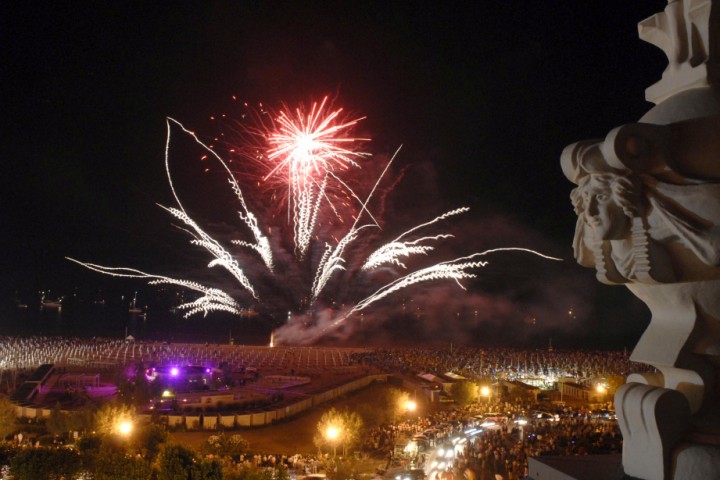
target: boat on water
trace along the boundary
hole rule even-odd
[[[141,314],[143,313],[143,309],[142,308],[137,306],[137,291],[135,291],[134,295],[133,300],[128,311],[131,313]]]
[[[55,299],[51,299],[47,298],[46,292],[41,292],[40,306],[41,308],[54,309],[60,309],[62,306],[62,302],[63,298],[61,297]]]
[[[43,308],[47,308],[54,309],[52,308],[60,309],[62,306],[62,300],[60,299],[58,300],[46,300],[41,302],[41,307]]]

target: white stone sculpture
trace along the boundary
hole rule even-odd
[[[584,141],[566,147],[560,161],[566,177],[577,185],[570,196],[578,218],[573,248],[579,264],[595,268],[600,282],[625,285],[651,309],[652,321],[633,351],[632,360],[655,366],[658,374],[631,374],[615,396],[615,406],[624,440],[623,467],[626,474],[640,479],[707,480],[720,478],[720,71],[717,52],[720,47],[720,0],[670,0],[665,10],[639,24],[640,37],[663,49],[670,62],[660,81],[646,90],[646,99],[658,104],[637,122],[613,129],[604,139]]]

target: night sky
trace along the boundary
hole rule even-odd
[[[546,343],[548,338],[617,347],[633,346],[649,319],[649,312],[622,287],[599,286],[592,271],[576,266],[571,247],[576,218],[568,198],[572,184],[565,179],[558,163],[563,147],[578,140],[604,137],[611,128],[638,120],[652,105],[644,101],[644,90],[659,79],[667,61],[661,51],[637,38],[637,23],[664,8],[663,0],[416,2],[4,2],[0,8],[2,44],[2,177],[0,209],[0,278],[3,312],[11,312],[17,295],[46,288],[60,293],[104,287],[114,282],[63,260],[66,255],[109,266],[130,266],[157,273],[180,272],[198,259],[188,252],[187,240],[157,203],[174,206],[164,170],[165,116],[176,118],[201,135],[212,136],[217,128],[210,115],[241,116],[238,99],[255,105],[304,102],[330,95],[348,111],[364,117],[359,132],[373,138],[367,149],[380,157],[404,145],[395,169],[406,177],[397,189],[391,222],[424,221],[460,205],[472,207],[470,215],[454,224],[455,241],[465,253],[501,246],[523,246],[565,259],[559,264],[517,257],[493,259],[467,293],[487,307],[472,333],[442,317],[444,311],[468,322],[466,305],[423,289],[417,292],[440,303],[419,328],[408,318],[371,322],[354,332],[356,342],[399,336],[418,343],[445,331],[439,340],[511,343],[513,338]],[[213,188],[202,180],[194,193],[204,198],[207,218],[213,220]]]

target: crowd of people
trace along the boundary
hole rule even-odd
[[[429,373],[437,375],[453,372],[470,379],[487,378],[495,380],[522,381],[529,378],[546,377],[571,377],[579,381],[593,378],[615,376],[625,376],[632,372],[647,371],[651,368],[645,365],[631,362],[627,351],[574,350],[568,351],[541,349],[534,350],[510,348],[500,348],[453,347],[446,349],[416,348],[377,349],[371,351],[354,353],[350,358],[372,365],[385,372],[406,373],[412,374]]]
[[[622,448],[622,438],[616,421],[582,407],[563,406],[555,411],[553,415],[540,418],[535,414],[541,406],[536,404],[503,402],[477,404],[462,410],[441,411],[428,416],[380,426],[368,432],[363,448],[375,455],[387,456],[387,468],[416,466],[430,473],[430,479],[470,477],[480,480],[521,480],[527,476],[528,458],[549,455],[576,455],[620,453]],[[437,462],[435,451],[440,448],[448,449],[461,444],[450,462]],[[419,442],[413,449],[398,450],[398,445],[405,445],[409,442]],[[468,439],[458,444],[453,440]],[[490,415],[494,422],[486,422]]]

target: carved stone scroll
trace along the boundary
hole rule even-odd
[[[720,0],[670,0],[665,10],[639,24],[640,37],[664,50],[669,63],[660,81],[646,90],[647,99],[658,104],[639,121],[612,129],[603,139],[580,141],[567,147],[560,158],[564,175],[576,185],[570,196],[578,218],[573,246],[576,259],[581,265],[595,269],[598,280],[609,285],[622,284],[651,308],[652,320],[632,353],[632,360],[656,367],[656,374],[630,374],[627,384],[617,391],[615,405],[624,439],[623,464],[626,474],[642,479],[707,480],[720,478],[720,103],[718,47],[720,43]]]

